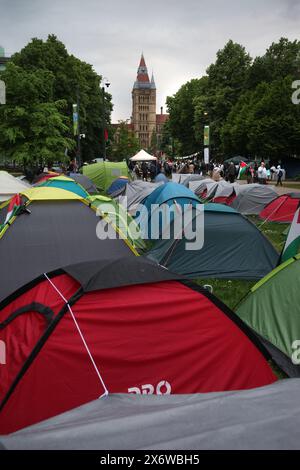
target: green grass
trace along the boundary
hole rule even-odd
[[[256,281],[217,280],[215,279],[197,279],[195,282],[201,285],[212,285],[214,294],[230,308],[234,310],[237,305],[247,294],[256,283]],[[257,217],[254,216],[249,218],[264,234],[270,241],[277,250],[279,252],[281,252],[284,246],[286,238],[286,231],[290,225],[287,224],[265,223]]]

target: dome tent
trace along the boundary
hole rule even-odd
[[[78,264],[41,275],[24,286],[0,304],[0,339],[6,342],[9,356],[13,350],[14,360],[7,359],[8,367],[0,369],[1,384],[0,397],[0,434],[7,434],[86,403],[108,393],[138,393],[142,389],[148,393],[179,394],[251,389],[274,383],[276,379],[265,357],[266,351],[247,328],[242,325],[231,311],[209,293],[198,286],[189,284],[162,268],[139,257],[133,257]],[[15,348],[10,347],[13,341]]]
[[[270,222],[285,223],[292,223],[295,213],[299,207],[300,201],[300,193],[291,193],[289,194],[281,195],[274,200],[269,203],[261,212],[259,216],[261,219],[266,220]]]
[[[12,196],[27,189],[27,188],[31,186],[29,184],[24,182],[5,171],[0,171],[0,204],[2,203],[1,202],[9,200]]]
[[[19,288],[43,272],[54,270],[62,265],[100,259],[109,255],[113,258],[120,256],[126,256],[136,252],[128,240],[124,240],[116,236],[116,231],[106,220],[96,216],[95,209],[89,207],[88,202],[72,192],[50,187],[38,187],[23,192],[20,208],[16,216],[9,220],[0,233],[0,301]],[[98,238],[96,230],[106,230],[106,227],[111,235],[108,239],[102,240]],[[0,225],[6,219],[8,204],[0,210]]]
[[[294,346],[295,342],[299,341],[300,335],[299,280],[300,274],[300,255],[297,256],[282,264],[253,287],[247,296],[238,306],[236,310],[237,315],[255,332],[264,343],[272,356],[273,360],[291,377],[300,377],[300,366],[293,363]]]
[[[260,279],[274,269],[278,262],[279,255],[269,241],[259,230],[255,225],[233,209],[224,205],[212,204],[204,204],[204,246],[199,250],[186,250],[187,239],[183,235],[178,239],[173,238],[168,240],[162,239],[156,241],[147,256],[174,272],[194,279],[198,278],[235,279],[253,280]],[[172,228],[169,233],[174,233]]]
[[[95,185],[100,192],[106,192],[115,179],[122,176],[129,177],[129,173],[128,168],[126,162],[119,162],[101,161],[103,162],[94,163],[89,165],[85,165],[82,167],[83,175],[89,178]]]
[[[89,193],[81,186],[81,184],[70,178],[63,175],[60,176],[54,177],[53,177],[36,184],[36,187],[48,187],[61,189],[73,192],[74,193],[83,198],[85,198],[89,197]]]
[[[237,197],[231,202],[230,206],[239,212],[245,215],[259,215],[260,213],[266,206],[268,204],[278,197],[277,193],[274,187],[267,185],[251,184],[247,185],[243,185],[235,184],[234,187]]]
[[[93,195],[97,194],[97,189],[93,182],[86,176],[79,173],[69,173],[68,176],[72,179],[78,183],[91,195]]]

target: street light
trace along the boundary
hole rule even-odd
[[[110,83],[109,81],[105,76],[102,81],[103,81],[104,86],[102,86],[102,103],[103,107],[102,112],[102,118],[103,138],[103,161],[107,160],[106,159],[106,135],[105,116],[105,87],[108,89],[110,85]]]

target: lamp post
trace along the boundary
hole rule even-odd
[[[110,83],[108,79],[107,78],[103,78],[103,80],[104,86],[101,87],[102,93],[102,126],[103,130],[102,134],[103,140],[103,161],[107,160],[106,159],[106,139],[105,112],[105,87],[108,89],[110,85]]]
[[[204,157],[204,161],[207,166],[208,167],[210,160],[210,154],[209,150],[210,142],[210,127],[208,123],[208,112],[205,111],[204,114]]]

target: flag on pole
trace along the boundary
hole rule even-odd
[[[241,162],[240,165],[239,173],[238,178],[239,181],[245,173],[247,168],[247,164],[245,162]]]
[[[104,129],[104,139],[106,143],[108,140],[108,133],[107,129]]]
[[[283,263],[298,254],[300,246],[300,209],[298,209],[295,214],[287,239],[282,255],[281,260],[282,264]]]

